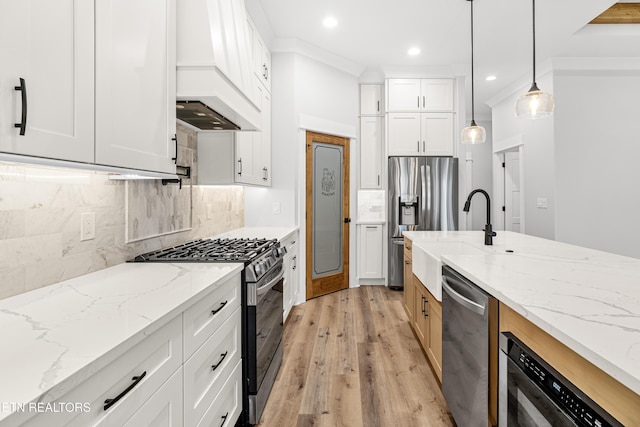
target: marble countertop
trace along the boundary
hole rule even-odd
[[[276,239],[281,241],[289,237],[289,236],[300,229],[297,227],[243,227],[238,229],[233,230],[211,237],[218,238],[255,238]]]
[[[582,356],[636,393],[640,394],[640,260],[632,258],[511,232],[498,231],[492,247],[483,246],[483,231],[463,231],[459,232],[408,232],[404,234],[415,243],[433,248],[440,242],[449,244],[462,242],[476,249],[478,253],[449,252],[444,244],[439,254],[442,261]]]
[[[202,294],[242,270],[243,265],[238,263],[201,264],[197,263],[126,263],[9,298],[0,301],[0,342],[2,346],[0,353],[0,404],[19,404],[37,401],[48,402],[61,396],[67,389],[69,384],[75,384],[105,366],[197,301]],[[11,415],[10,411],[0,411],[0,423]]]

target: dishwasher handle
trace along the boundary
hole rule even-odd
[[[457,302],[466,308],[480,315],[484,315],[486,307],[486,305],[480,304],[469,299],[457,292],[452,288],[448,282],[449,278],[442,276],[442,282],[443,290]]]

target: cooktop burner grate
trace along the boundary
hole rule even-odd
[[[257,239],[236,239],[229,238],[225,239],[200,239],[189,242],[170,248],[147,253],[137,256],[133,261],[212,261],[249,262],[264,252],[277,244],[277,240]]]

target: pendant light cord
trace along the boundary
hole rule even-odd
[[[471,4],[471,68],[472,66],[471,73],[472,99],[472,120],[471,125],[475,127],[475,112],[474,105],[475,107],[474,94],[474,21],[473,4],[473,0],[470,0]]]
[[[532,0],[532,12],[533,32],[532,30],[533,38],[533,77],[532,82],[533,80],[533,85],[537,87],[536,80],[536,45],[535,26],[536,28],[535,21],[535,0]]]

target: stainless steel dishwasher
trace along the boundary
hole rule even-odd
[[[448,406],[457,425],[463,427],[488,426],[489,419],[489,302],[492,297],[457,272],[447,266],[443,266],[442,277],[442,309],[443,333],[442,391]]]

